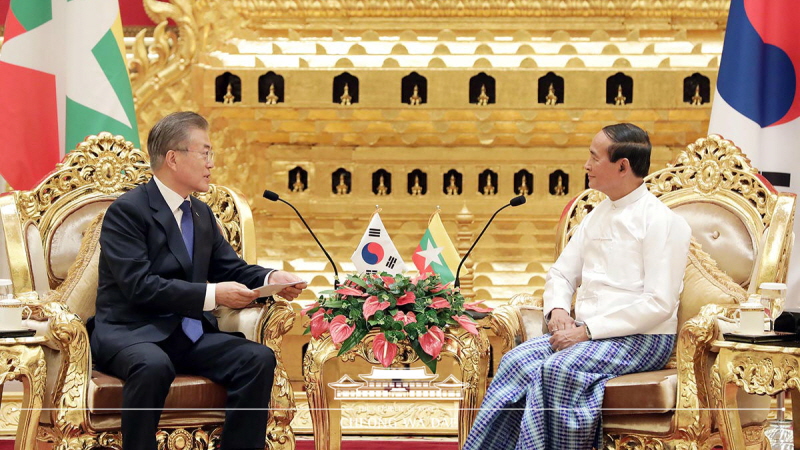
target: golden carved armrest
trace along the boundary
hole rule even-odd
[[[713,304],[704,306],[698,315],[688,320],[681,328],[678,335],[677,354],[678,397],[676,411],[677,418],[676,423],[678,429],[697,442],[706,442],[709,437],[712,424],[712,418],[710,409],[712,400],[708,391],[710,379],[711,343],[716,340],[719,332],[717,318],[721,315],[731,317],[736,307],[725,307]]]
[[[520,343],[532,337],[541,335],[543,331],[544,320],[542,312],[543,306],[542,298],[526,293],[522,293],[513,296],[508,303],[494,309],[490,317],[490,326],[496,335],[502,338],[504,343],[503,354]]]
[[[289,302],[282,300],[275,300],[266,304],[240,309],[233,309],[225,307],[218,307],[214,312],[221,330],[228,332],[242,332],[248,339],[265,344],[271,347],[277,346],[282,338],[292,327],[295,319],[295,315]]]
[[[57,373],[54,383],[48,380],[46,393],[53,405],[50,413],[52,425],[60,429],[64,436],[78,436],[88,431],[88,390],[92,366],[89,338],[86,327],[78,315],[71,312],[67,306],[55,298],[55,291],[51,291],[41,302],[27,304],[32,310],[31,320],[47,324],[46,329],[47,347],[55,351],[45,352],[45,357],[48,362],[48,370]],[[58,367],[52,367],[59,361]]]

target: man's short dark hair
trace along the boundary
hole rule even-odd
[[[626,157],[634,174],[640,178],[644,178],[649,172],[651,151],[652,147],[649,138],[648,133],[639,127],[629,123],[622,123],[606,126],[602,130],[612,143],[608,147],[609,161],[614,162]]]
[[[188,134],[191,129],[195,129],[208,130],[208,124],[207,120],[197,113],[189,111],[171,113],[160,120],[149,132],[147,143],[147,148],[150,158],[151,169],[157,169],[163,164],[166,153],[170,150],[179,150],[183,149],[184,142],[188,139]]]

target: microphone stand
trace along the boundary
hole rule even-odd
[[[460,280],[459,276],[461,268],[473,249],[486,231],[496,216],[503,210],[508,207],[513,206],[515,207],[525,203],[526,200],[524,196],[519,196],[514,198],[507,204],[503,206],[494,213],[489,220],[461,260],[457,269],[454,284],[455,289],[460,287]]]
[[[280,201],[292,208],[311,235],[328,260],[331,264],[334,272],[334,289],[338,289],[340,285],[338,271],[334,262],[317,237],[298,210],[290,203],[281,198],[274,192],[268,190],[264,192],[264,197],[269,200],[276,201]]]

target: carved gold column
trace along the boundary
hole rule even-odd
[[[474,221],[474,215],[470,212],[465,203],[461,211],[456,216],[456,221],[458,225],[457,242],[456,246],[460,256],[466,254],[474,238],[474,233],[471,228]],[[473,268],[474,264],[471,257],[464,262],[460,277],[460,282],[461,294],[468,299],[474,299],[475,293],[473,289],[474,275]]]
[[[0,339],[0,384],[13,380],[20,380],[23,385],[23,399],[14,446],[15,450],[32,450],[36,448],[36,439],[40,414],[42,407],[46,377],[46,369],[43,351],[41,346],[45,341],[45,337],[32,337],[30,338],[6,338]]]
[[[341,450],[341,402],[333,398],[324,379],[324,364],[334,358],[338,350],[331,340],[330,335],[327,334],[320,339],[312,338],[304,359],[304,379],[312,420],[316,450]],[[460,328],[455,329],[449,328],[445,333],[445,341],[441,354],[454,358],[461,371],[461,380],[464,386],[463,397],[459,405],[459,447],[463,446],[466,437],[474,422],[478,407],[485,393],[488,368],[488,339],[482,329],[480,336],[475,336]],[[379,364],[372,350],[373,341],[378,332],[372,331],[351,350],[340,357],[343,362],[354,361],[357,356],[373,364]],[[392,364],[411,364],[418,360],[417,355],[407,343],[399,342],[398,352]]]

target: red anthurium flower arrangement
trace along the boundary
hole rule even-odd
[[[403,275],[393,276],[383,273],[356,276],[350,275],[344,285],[334,291],[323,292],[319,300],[303,310],[302,314],[312,318],[308,330],[316,339],[329,332],[333,343],[340,346],[339,355],[344,354],[360,342],[373,329],[379,331],[373,342],[373,354],[384,367],[390,366],[398,353],[398,341],[408,342],[423,362],[435,373],[436,363],[445,343],[445,328],[461,326],[470,333],[478,335],[476,324],[467,314],[463,296],[449,284],[442,284],[440,277],[436,274],[409,278]],[[484,310],[476,305],[469,305],[471,310]]]

